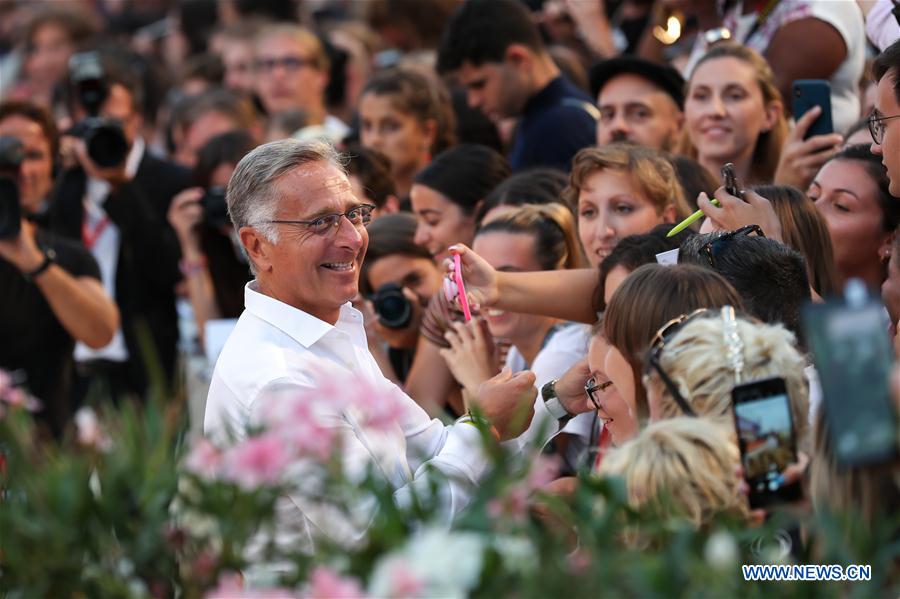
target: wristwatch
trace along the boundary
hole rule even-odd
[[[558,420],[562,427],[575,416],[569,413],[565,408],[560,401],[555,388],[558,379],[553,379],[542,386],[541,391],[541,396],[548,411],[552,416]]]
[[[44,258],[38,267],[31,271],[22,273],[25,279],[29,281],[33,281],[47,270],[56,260],[56,255],[55,251],[51,249],[43,250]]]

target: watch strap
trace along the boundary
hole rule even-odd
[[[38,267],[31,271],[23,273],[24,278],[29,281],[33,281],[47,270],[55,261],[56,256],[54,251],[51,249],[43,250],[44,259]]]

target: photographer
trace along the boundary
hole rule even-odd
[[[21,215],[30,213],[32,206],[25,203],[34,187],[26,185],[27,192],[20,194],[18,181],[28,180],[25,165],[29,151],[19,138],[0,135],[0,274],[0,337],[4,342],[0,347],[0,369],[15,372],[14,378],[23,378],[22,385],[43,403],[42,418],[56,437],[61,434],[75,407],[68,402],[73,345],[76,340],[96,349],[109,342],[119,324],[119,313],[114,303],[104,292],[96,262],[80,244],[59,238],[37,227]],[[13,119],[3,119],[0,123],[6,128]]]
[[[236,165],[245,154],[254,148],[256,144],[252,136],[244,131],[233,131],[212,137],[199,152],[194,174],[197,186],[185,189],[173,199],[167,218],[178,238],[182,257],[179,265],[185,280],[187,293],[192,305],[198,332],[202,343],[206,321],[219,318],[238,318],[243,310],[244,286],[251,279],[248,263],[235,236],[233,227],[228,217],[225,201],[225,189]]]
[[[17,173],[17,184],[22,211],[41,228],[47,225],[50,192],[53,186],[54,162],[58,154],[59,141],[56,127],[49,111],[35,103],[19,101],[5,101],[0,104],[0,136],[14,138],[22,144],[23,155],[21,164]]]
[[[144,140],[140,137],[142,89],[137,77],[131,76],[136,65],[123,65],[117,56],[92,53],[77,54],[70,63],[69,107],[76,126],[65,134],[70,159],[78,164],[62,173],[51,210],[51,225],[56,232],[83,242],[99,264],[106,291],[115,298],[122,315],[122,325],[110,344],[96,351],[79,344],[74,353],[79,368],[74,391],[76,401],[85,394],[93,383],[104,381],[115,399],[127,394],[143,395],[150,382],[169,384],[173,379],[178,335],[174,288],[179,279],[177,242],[164,217],[173,196],[187,185],[188,173],[180,167],[156,158],[146,151]]]
[[[369,243],[360,278],[360,291],[371,303],[371,310],[365,310],[367,334],[370,350],[378,361],[386,377],[395,381],[404,381],[414,355],[424,308],[441,287],[442,275],[427,250],[413,242],[417,225],[416,218],[407,213],[386,214],[373,221],[368,227]],[[388,346],[386,352],[380,340]]]

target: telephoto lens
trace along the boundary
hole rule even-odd
[[[409,325],[412,318],[413,308],[409,300],[405,297],[400,286],[395,283],[387,283],[379,288],[372,297],[373,306],[381,324],[387,328],[396,329],[401,329]]]
[[[21,164],[24,158],[24,146],[18,138],[10,136],[0,136],[0,240],[15,239],[19,234],[21,227],[21,214],[20,199],[17,181]]]
[[[79,103],[89,115],[64,134],[84,139],[88,154],[92,161],[102,168],[118,167],[125,160],[129,147],[121,125],[117,120],[99,117],[102,106],[109,94],[109,89],[100,55],[95,51],[76,53],[69,60],[69,77]]]

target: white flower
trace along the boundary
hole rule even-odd
[[[375,567],[369,586],[369,594],[376,597],[397,597],[424,596],[450,599],[467,597],[478,582],[481,576],[486,540],[478,534],[467,532],[452,532],[438,528],[427,528],[418,533],[403,547],[381,558]]]
[[[111,442],[101,427],[96,414],[92,408],[88,407],[81,407],[75,415],[75,422],[77,430],[77,439],[80,444],[88,447],[92,447],[104,452],[111,449]]]
[[[724,570],[730,570],[737,563],[738,557],[738,548],[734,539],[731,534],[725,531],[717,531],[708,538],[704,548],[704,557],[706,562],[715,569]]]
[[[533,571],[540,566],[534,544],[529,539],[507,535],[498,535],[493,538],[492,546],[500,555],[505,565],[509,570],[519,572],[525,574]]]

